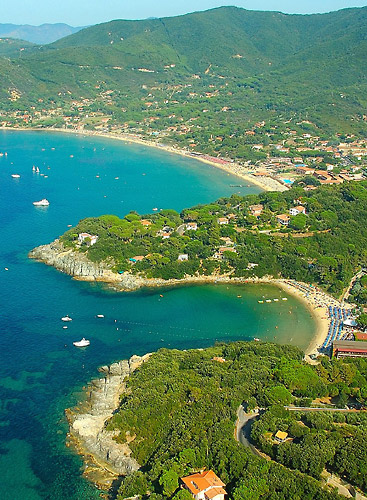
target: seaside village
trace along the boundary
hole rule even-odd
[[[367,270],[361,270],[352,280],[348,289],[340,300],[336,300],[316,286],[294,280],[275,280],[283,289],[303,297],[311,307],[319,311],[324,324],[325,336],[314,348],[309,359],[315,360],[318,354],[325,354],[337,357],[367,357],[367,334],[357,328],[356,316],[360,310],[355,304],[348,301],[352,288],[363,276],[367,276]],[[291,231],[294,237],[307,237],[312,236],[318,231],[309,231],[307,224],[307,199],[301,197],[293,201],[293,205],[287,212],[271,214],[272,227],[269,223],[269,214],[262,220],[262,216],[267,209],[261,204],[255,204],[247,207],[247,216],[253,223],[251,231],[255,230],[268,235],[276,235],[286,237]],[[140,226],[140,234],[149,234],[156,237],[160,245],[162,255],[165,242],[172,237],[194,236],[196,232],[200,230],[200,216],[191,209],[184,214],[183,223],[176,227],[174,224],[162,226],[158,220],[163,218],[155,207],[156,213],[142,217],[136,215],[135,226]],[[221,234],[226,234],[226,228],[233,229],[237,234],[250,229],[244,227],[239,215],[243,207],[239,205],[231,208],[233,212],[223,211],[211,213],[212,217]],[[213,252],[210,260],[219,264],[240,252],[241,243],[236,242],[236,237],[220,236],[220,245],[213,248]],[[139,264],[148,265],[158,257],[149,253],[145,255],[133,255],[128,258],[129,268],[119,272],[122,276],[125,272],[134,274],[141,269]],[[98,235],[83,232],[78,234],[77,246],[85,245],[90,247],[96,244],[98,240]],[[255,271],[259,264],[255,262],[249,262],[247,266],[248,276],[253,272],[253,278],[249,277],[248,281],[257,280]],[[188,263],[192,257],[187,253],[179,253],[176,260],[180,263]],[[257,301],[265,306],[273,300],[266,299]],[[216,282],[229,278],[218,275]],[[231,278],[231,280],[240,282],[247,281],[240,278]],[[302,224],[297,224],[300,219]]]

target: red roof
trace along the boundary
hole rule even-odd
[[[215,473],[211,470],[193,474],[193,475],[181,478],[182,481],[192,494],[195,495],[209,488],[214,490],[216,495],[222,493],[226,494],[226,492],[222,489],[225,485]],[[209,491],[205,493],[208,498],[213,498],[209,495],[208,497]]]

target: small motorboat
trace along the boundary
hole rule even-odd
[[[288,299],[285,297],[282,298],[283,301],[287,301]]]
[[[43,200],[33,202],[33,205],[36,206],[49,206],[50,203],[49,202],[47,199],[41,199]]]
[[[254,341],[258,342],[261,340],[258,338],[254,338]]]
[[[96,317],[99,318],[104,318],[104,315],[102,314],[97,314]]]
[[[155,211],[158,211],[158,208],[156,207],[151,210]]]
[[[20,178],[20,175],[18,174],[11,174],[12,178]]]
[[[268,299],[264,302],[269,303],[273,302],[269,299]]]
[[[69,322],[72,321],[72,318],[67,315],[61,318],[61,320],[65,322]]]
[[[73,342],[73,345],[77,347],[85,347],[90,345],[90,341],[86,339],[84,337],[79,341]]]
[[[280,300],[278,298],[274,298],[273,300],[274,302],[278,302]]]

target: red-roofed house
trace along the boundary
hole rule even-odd
[[[181,478],[182,487],[189,491],[195,500],[224,500],[225,494],[226,496],[225,485],[215,473],[211,470],[193,474],[193,475]]]
[[[249,206],[249,210],[250,210],[252,216],[259,217],[261,214],[263,210],[263,205],[259,204],[257,205],[253,205]]]

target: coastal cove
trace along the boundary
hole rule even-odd
[[[181,209],[237,192],[244,194],[258,192],[257,188],[234,188],[230,186],[238,183],[238,178],[197,161],[138,145],[131,145],[103,138],[30,131],[26,132],[0,131],[0,152],[8,153],[0,158],[1,195],[0,200],[2,239],[0,247],[2,318],[0,385],[1,407],[0,439],[2,452],[0,461],[6,500],[53,498],[52,500],[90,498],[98,498],[99,492],[80,475],[81,459],[65,446],[67,423],[63,415],[64,409],[79,404],[81,387],[96,376],[98,366],[154,351],[162,347],[186,348],[203,347],[222,341],[261,339],[294,344],[306,349],[315,334],[316,324],[309,310],[295,297],[273,285],[261,284],[231,286],[223,283],[141,290],[127,294],[117,294],[98,283],[77,282],[51,268],[28,259],[27,254],[32,248],[52,241],[83,217],[112,213],[122,216],[130,210],[146,213],[156,207]],[[92,341],[87,350],[77,350],[71,343],[84,336]],[[262,296],[272,298],[286,296],[289,301],[258,304]],[[50,202],[49,208],[33,207],[32,202],[46,197]],[[68,313],[73,319],[66,330],[60,319]],[[32,165],[40,167],[40,175],[32,172]],[[20,179],[13,179],[10,174],[20,174]]]

